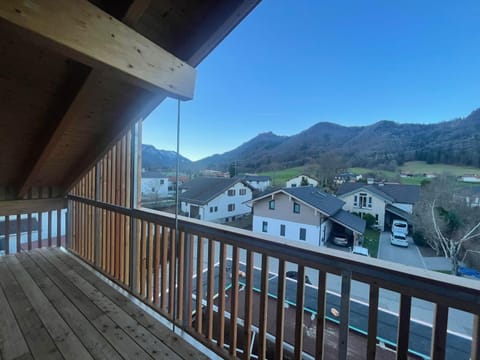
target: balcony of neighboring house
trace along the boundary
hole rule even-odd
[[[141,176],[141,120],[167,96],[182,99],[192,98],[196,65],[257,5],[257,1],[156,2],[144,1],[43,1],[34,2],[0,2],[0,93],[6,100],[0,104],[0,302],[0,359],[75,358],[151,358],[198,359],[205,358],[280,359],[394,359],[480,359],[480,288],[476,281],[416,269],[324,248],[300,244],[225,226],[142,208],[139,204]],[[451,317],[460,311],[464,313],[466,334],[448,330]],[[414,318],[418,301],[431,317],[428,321]],[[356,297],[360,288],[366,295],[360,300]],[[386,294],[398,300],[383,301]]]

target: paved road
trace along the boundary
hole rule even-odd
[[[471,336],[473,327],[473,318],[471,314],[454,309],[450,309],[449,313],[448,330],[464,335]],[[433,320],[433,304],[429,302],[415,298],[413,298],[411,313],[414,319],[431,324]],[[416,258],[413,254],[410,258],[416,259],[417,264],[422,261],[414,243],[407,249],[392,246],[389,242],[388,235],[382,234],[380,251],[384,252],[384,249],[393,248],[393,254],[398,256],[392,257],[390,261],[399,262],[405,261],[402,250],[411,251],[415,255],[414,249],[417,253]],[[385,310],[398,313],[399,309],[400,294],[388,290],[380,289],[379,307]],[[369,299],[369,286],[362,282],[352,281],[351,290],[351,297],[361,302],[368,303]],[[327,289],[335,293],[341,293],[341,279],[338,275],[327,274]],[[306,267],[306,272],[313,284],[318,284],[318,271]],[[278,273],[278,260],[274,258],[269,258],[269,271],[273,273]],[[261,269],[261,258],[260,254],[254,254],[254,266]],[[204,253],[204,268],[207,268],[207,258],[208,250],[207,245],[205,242]],[[292,263],[286,263],[286,270],[297,271],[297,266]],[[240,261],[246,261],[246,251],[240,250]],[[219,247],[217,243],[215,254],[215,262],[219,261]],[[231,247],[227,246],[227,256],[231,258],[232,254]],[[194,257],[194,263],[196,263],[196,251]]]
[[[424,269],[426,268],[422,257],[417,246],[413,242],[412,238],[408,236],[409,246],[405,248],[403,247],[395,246],[390,244],[390,232],[382,232],[380,236],[380,241],[378,254],[378,258],[385,260],[403,264],[409,266],[418,267]]]

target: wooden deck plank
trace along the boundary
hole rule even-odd
[[[174,351],[153,335],[153,334],[125,312],[122,308],[117,305],[86,279],[65,263],[60,257],[67,258],[66,254],[60,252],[54,252],[50,250],[40,252],[50,262],[61,272],[68,278],[101,309],[106,312],[111,319],[120,327],[126,330],[133,339],[147,352],[153,357],[161,359],[168,357],[172,359],[182,359]]]
[[[32,306],[48,331],[54,340],[57,347],[65,359],[93,359],[91,355],[71,329],[69,325],[65,322],[26,271],[15,256],[10,256],[5,259],[6,264],[13,274],[25,294],[29,299]]]
[[[33,356],[37,358],[62,359],[61,355],[56,347],[54,342],[50,336],[21,288],[8,269],[4,260],[5,258],[0,257],[0,284],[2,287],[19,326]]]
[[[0,328],[0,358],[7,360],[17,358],[21,356],[29,354],[30,352],[12,311],[3,290],[0,285],[0,317],[2,324]]]
[[[76,307],[42,269],[39,270],[39,266],[35,263],[31,257],[24,253],[17,256],[20,262],[37,284],[52,304],[61,315],[70,325],[75,334],[79,337],[84,345],[94,358],[105,359],[120,359],[122,358],[102,335]]]
[[[149,330],[158,338],[168,346],[173,349],[184,359],[208,359],[208,357],[197,351],[190,345],[186,343],[179,346],[181,339],[169,329],[163,325],[136,305],[128,298],[120,293],[78,262],[73,256],[64,253],[60,250],[54,248],[47,251],[56,255],[60,254],[59,259],[64,262],[67,266],[93,285],[98,289],[114,303],[140,324]]]
[[[100,309],[82,292],[62,274],[49,262],[43,256],[36,252],[29,253],[35,262],[50,278],[75,305],[92,324],[112,345],[116,350],[126,358],[147,359],[151,358],[139,345],[132,340],[128,334],[121,329]]]

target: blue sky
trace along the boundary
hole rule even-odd
[[[374,0],[327,1],[319,0],[265,0],[199,65],[194,100],[182,104],[180,153],[193,160],[230,150],[260,133],[270,131],[280,135],[293,135],[321,121],[328,121],[346,125],[368,125],[380,120],[392,120],[402,123],[430,123],[466,116],[480,105],[480,1]],[[159,149],[176,150],[176,100],[166,100],[144,122],[143,143],[155,145]]]

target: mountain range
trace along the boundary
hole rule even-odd
[[[177,154],[175,151],[161,150],[157,149],[152,145],[142,144],[142,167],[148,170],[157,170],[159,169],[166,170],[175,168],[176,164]],[[182,168],[191,166],[192,162],[188,159],[180,155],[180,165]]]
[[[385,120],[366,126],[344,126],[327,122],[320,122],[296,135],[288,136],[278,136],[271,132],[262,133],[232,150],[221,154],[216,154],[195,162],[182,158],[183,165],[199,169],[207,168],[211,169],[226,170],[230,164],[237,162],[242,171],[272,170],[315,163],[321,154],[331,154],[348,166],[363,166],[367,167],[394,166],[406,161],[421,160],[431,163],[442,163],[480,167],[480,108],[466,117],[432,124],[402,124]],[[149,156],[148,161],[154,161]],[[153,148],[150,144],[145,147]],[[154,153],[148,148],[150,154]]]

